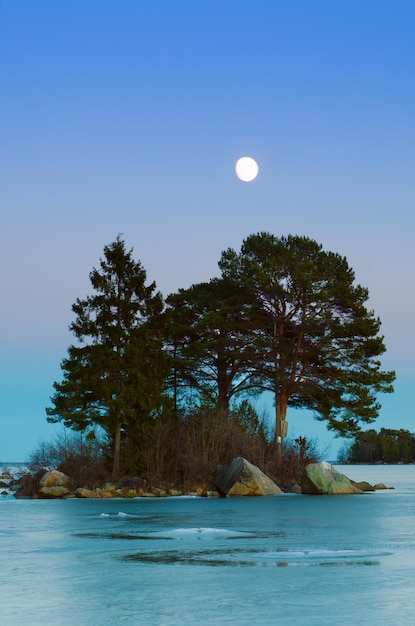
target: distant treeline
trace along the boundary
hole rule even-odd
[[[358,433],[355,437],[354,441],[348,449],[343,451],[341,461],[352,463],[387,463],[391,464],[402,463],[406,464],[415,462],[415,434],[403,429],[397,430],[383,428],[378,432],[373,429]]]

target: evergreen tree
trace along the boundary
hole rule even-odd
[[[312,409],[318,419],[327,421],[328,428],[343,436],[355,433],[362,423],[370,423],[377,417],[380,406],[377,400],[377,393],[393,391],[394,372],[382,372],[379,357],[385,350],[383,339],[379,334],[380,322],[365,306],[368,296],[368,290],[354,283],[354,274],[344,258],[335,253],[323,251],[322,246],[307,237],[292,236],[277,238],[266,231],[246,238],[239,253],[229,248],[223,253],[219,264],[224,278],[234,282],[246,291],[247,302],[254,302],[247,314],[251,316],[251,326],[256,328],[256,346],[255,368],[262,388],[273,391],[276,408],[276,429],[275,434],[279,455],[288,405]]]
[[[359,432],[355,436],[346,459],[345,460],[351,463],[413,463],[415,460],[415,434],[403,429],[398,430],[382,428],[379,433],[373,429]]]
[[[166,358],[162,348],[162,339],[158,322],[163,306],[163,299],[154,282],[146,286],[146,273],[140,262],[135,262],[132,256],[133,250],[127,251],[123,240],[118,236],[115,242],[105,246],[99,269],[94,268],[89,276],[95,294],[83,299],[77,299],[72,307],[77,319],[69,326],[78,341],[78,345],[71,345],[68,350],[68,356],[62,361],[63,381],[54,383],[53,406],[46,409],[49,422],[62,422],[73,430],[84,431],[97,425],[104,429],[113,445],[113,475],[119,475],[122,432],[134,421],[157,411],[162,406],[162,392],[166,370]]]
[[[245,293],[233,282],[215,278],[207,283],[196,284],[187,289],[180,289],[178,293],[170,295],[166,301],[168,305],[166,313],[167,323],[168,347],[172,360],[172,372],[171,381],[177,405],[181,390],[193,389],[205,400],[209,400],[228,415],[231,400],[238,393],[252,389],[250,367],[253,351],[252,344],[253,336],[249,326],[249,319],[244,316],[244,310],[247,306]]]

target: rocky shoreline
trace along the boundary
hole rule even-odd
[[[0,497],[14,497],[18,499],[77,498],[125,498],[148,497],[189,496],[219,497],[219,493],[206,487],[198,487],[193,491],[185,491],[175,486],[158,486],[152,485],[140,477],[125,476],[114,482],[108,482],[96,487],[88,486],[76,486],[71,477],[57,470],[51,470],[47,472],[43,471],[33,474],[27,473],[17,476],[5,471],[0,476]]]
[[[153,485],[143,478],[134,476],[125,476],[114,482],[108,482],[98,487],[76,485],[71,477],[57,470],[40,471],[35,474],[24,473],[17,478],[7,471],[0,475],[0,496],[4,498],[99,498],[103,499],[118,498],[136,498],[140,497],[151,498],[184,496],[216,498],[222,497],[279,495],[285,492],[258,468],[242,457],[235,457],[230,463],[219,468],[216,476],[211,479],[211,484],[201,485],[190,491],[186,491],[175,485]],[[326,462],[308,464],[305,468],[298,483],[293,483],[289,492],[298,494],[311,495],[358,494],[386,489],[394,489],[383,484],[371,485],[366,482],[354,482]]]

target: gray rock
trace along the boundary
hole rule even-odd
[[[229,496],[255,496],[274,495],[282,493],[281,489],[267,476],[258,468],[242,457],[234,457],[228,465],[222,467],[218,474],[213,481],[219,492]]]
[[[360,494],[363,492],[352,483],[350,479],[336,470],[333,466],[326,462],[308,464],[304,470],[301,479],[301,489],[303,494],[316,495],[345,494]]]
[[[133,489],[137,491],[143,490],[148,491],[149,486],[147,481],[141,477],[133,476],[123,476],[117,481],[116,487],[120,489]]]

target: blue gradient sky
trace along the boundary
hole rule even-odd
[[[164,295],[217,275],[220,252],[230,246],[238,248],[247,235],[265,229],[277,235],[298,234],[314,238],[326,248],[346,256],[360,283],[370,289],[370,306],[382,320],[387,350],[383,364],[397,372],[396,393],[379,399],[384,404],[376,426],[415,429],[412,396],[414,384],[414,267],[415,71],[415,2],[372,0],[264,0],[256,2],[241,0],[154,0],[150,2],[135,0],[3,0],[0,4],[0,247],[1,269],[0,461],[23,461],[41,439],[50,439],[57,428],[46,423],[45,413],[54,380],[61,378],[60,362],[73,338],[68,331],[73,301],[90,293],[88,273],[99,261],[104,246],[121,233]],[[333,438],[304,411],[288,414],[291,433],[319,436],[325,447]],[[234,162],[246,153],[257,160],[261,171],[255,181],[246,185],[235,178]],[[329,458],[338,447],[338,441],[331,444]]]

